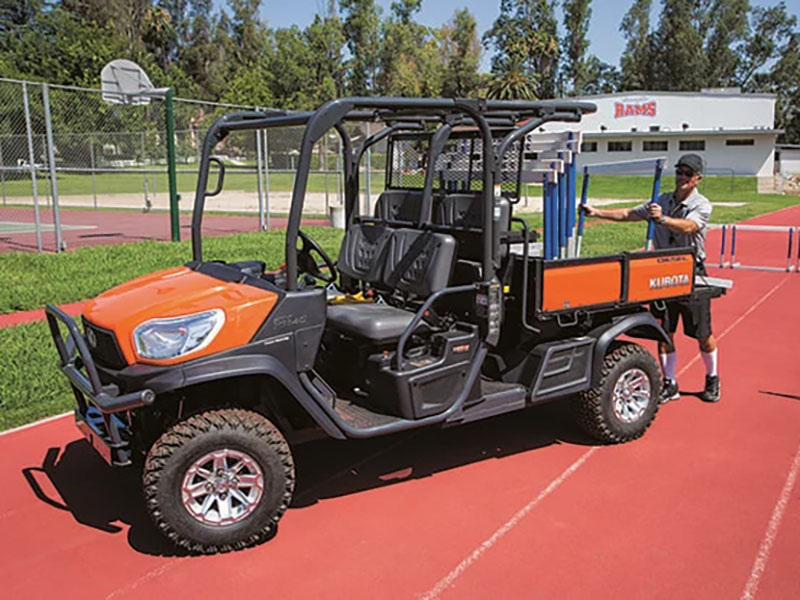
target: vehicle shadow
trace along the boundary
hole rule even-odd
[[[52,447],[47,450],[40,466],[23,468],[22,474],[38,500],[56,509],[68,512],[78,523],[114,535],[122,533],[128,524],[128,541],[131,547],[146,554],[160,556],[182,556],[186,554],[162,536],[150,519],[143,502],[140,486],[140,472],[134,467],[126,469],[114,469],[105,464],[85,440],[81,439],[69,443],[63,448]],[[56,497],[50,497],[38,480],[45,476],[57,493]]]
[[[454,428],[427,428],[374,439],[339,441],[326,439],[297,446],[294,450],[297,479],[294,498],[290,509],[306,507],[326,499],[348,495],[409,480],[432,476],[437,473],[485,460],[494,459],[561,443],[593,445],[594,441],[577,430],[563,406],[557,404],[537,407]],[[128,525],[128,543],[135,551],[154,556],[184,556],[189,553],[177,548],[158,531],[146,512],[140,488],[140,473],[137,468],[113,469],[105,464],[85,440],[72,441],[63,449],[54,447],[47,450],[40,466],[24,468],[22,473],[38,500],[56,509],[69,512],[76,521],[88,527],[113,535],[121,534]],[[39,481],[45,476],[57,492],[57,497],[50,497]]]
[[[332,440],[323,440],[301,446],[295,454],[297,481],[292,507],[296,508],[308,506],[324,499],[342,496],[406,481],[432,476],[438,473],[485,460],[496,459],[556,444],[596,445],[596,441],[578,430],[564,403],[558,403],[535,407],[459,427],[445,429],[427,428],[370,440],[354,440],[342,443]]]

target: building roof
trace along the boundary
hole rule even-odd
[[[727,91],[722,90],[710,92],[709,91],[703,92],[699,91],[695,92],[673,91],[641,90],[632,90],[630,91],[591,95],[578,96],[575,100],[590,101],[601,98],[623,98],[633,96],[665,96],[688,97],[720,97],[729,98],[733,97],[742,99],[755,98],[769,98],[773,99],[777,98],[777,94],[767,93],[747,93]]]
[[[621,130],[599,131],[583,131],[584,137],[666,137],[691,136],[710,136],[751,135],[778,135],[786,132],[782,129],[768,129],[702,129],[643,131],[629,131]]]

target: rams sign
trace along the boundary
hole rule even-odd
[[[619,102],[614,102],[614,118],[633,117],[638,116],[651,117],[655,117],[657,113],[657,105],[656,101],[650,101],[641,103]]]

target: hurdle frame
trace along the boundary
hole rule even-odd
[[[730,225],[731,231],[731,252],[729,265],[731,269],[737,269],[754,270],[778,272],[792,272],[800,269],[800,243],[798,243],[798,251],[796,263],[792,265],[794,239],[796,235],[800,235],[800,228],[789,226],[756,225],[736,224]],[[738,230],[745,231],[754,231],[784,233],[788,233],[788,245],[786,263],[784,267],[768,265],[756,265],[750,264],[746,265],[736,261],[736,243]],[[720,253],[724,252],[724,233],[723,235],[723,245]],[[721,255],[721,267],[723,260]]]

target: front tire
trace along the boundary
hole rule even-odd
[[[641,437],[653,421],[658,410],[661,386],[660,368],[654,357],[642,346],[632,343],[615,342],[605,357],[598,385],[580,394],[575,401],[578,424],[590,435],[603,443],[622,443]]]
[[[209,554],[241,549],[258,544],[272,534],[278,521],[291,501],[295,481],[294,466],[289,445],[276,427],[260,414],[244,410],[227,409],[208,411],[191,417],[167,430],[149,450],[144,466],[143,483],[146,506],[157,527],[173,542],[191,552]]]

